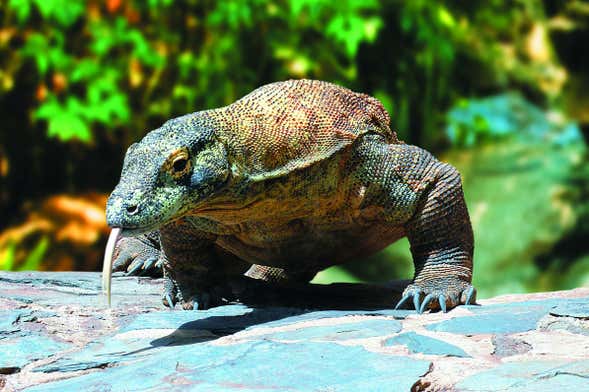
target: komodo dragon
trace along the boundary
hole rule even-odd
[[[476,291],[471,284],[473,267],[473,235],[458,171],[450,165],[440,162],[424,149],[402,143],[389,127],[389,115],[377,99],[327,82],[311,80],[290,80],[264,85],[227,107],[193,113],[170,120],[129,147],[125,157],[120,181],[108,199],[106,214],[108,225],[113,228],[105,256],[104,278],[109,294],[113,254],[118,267],[130,265],[147,269],[162,265],[164,277],[163,304],[172,308],[178,301],[184,309],[204,309],[222,303],[218,289],[232,277],[243,275],[267,281],[288,283],[309,282],[321,269],[374,253],[404,236],[408,236],[415,265],[414,280],[405,290],[397,307],[412,303],[419,313],[427,309],[442,311],[475,301]]]

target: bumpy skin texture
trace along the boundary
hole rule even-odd
[[[128,149],[120,181],[107,202],[107,219],[110,226],[121,227],[129,242],[119,243],[119,253],[136,255],[115,261],[120,268],[130,265],[153,268],[153,241],[145,241],[146,236],[159,235],[159,260],[163,267],[165,282],[164,305],[173,306],[179,301],[185,309],[211,307],[230,299],[228,280],[245,272],[249,277],[276,282],[307,282],[319,271],[329,266],[372,254],[404,236],[408,236],[415,265],[415,276],[398,306],[410,303],[419,311],[451,308],[459,304],[474,302],[475,291],[471,284],[472,275],[473,235],[463,195],[459,173],[450,165],[439,162],[425,150],[400,142],[389,127],[389,116],[377,99],[325,82],[306,80],[292,80],[263,86],[227,107],[191,114],[168,121]],[[133,235],[139,242],[131,242]]]

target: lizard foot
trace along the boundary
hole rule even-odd
[[[164,306],[173,309],[178,302],[184,310],[205,310],[214,307],[224,305],[229,303],[232,295],[227,295],[227,291],[220,286],[216,287],[212,287],[208,289],[195,291],[195,285],[191,285],[186,288],[176,282],[169,275],[164,278],[164,293],[162,299]]]
[[[147,240],[141,240],[132,236],[131,238],[121,238],[117,243],[115,249],[113,267],[113,271],[127,271],[127,275],[145,275],[156,276],[161,275],[162,261],[160,258],[160,251]]]
[[[436,310],[441,309],[444,313],[453,308],[461,304],[469,305],[476,303],[476,290],[470,283],[454,278],[439,278],[411,284],[404,290],[403,296],[394,309],[399,309],[408,303],[411,298],[413,299],[413,306],[418,313],[422,313],[426,310]]]
[[[190,300],[182,303],[182,308],[185,310],[205,310],[214,307],[224,305],[230,302],[213,291],[205,291],[192,296]]]

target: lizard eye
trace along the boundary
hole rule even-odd
[[[168,159],[164,167],[165,170],[171,174],[174,179],[178,179],[182,177],[189,172],[190,168],[190,163],[188,151],[185,149],[181,149],[174,152]]]
[[[178,173],[183,172],[187,165],[188,160],[184,157],[179,157],[174,160],[172,165],[173,167],[174,172]]]

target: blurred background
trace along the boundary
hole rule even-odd
[[[0,270],[99,270],[107,232],[104,214],[106,197],[117,183],[126,147],[173,116],[229,104],[262,84],[289,78],[313,78],[331,81],[378,97],[391,114],[392,126],[404,141],[424,147],[460,169],[476,236],[474,281],[482,297],[499,294],[589,286],[589,159],[585,148],[589,135],[589,2],[577,0],[444,0],[379,1],[375,0],[237,0],[217,1],[185,0],[1,0],[0,5]],[[412,276],[413,269],[406,239],[363,262],[351,263],[321,272],[314,281],[379,281]]]

